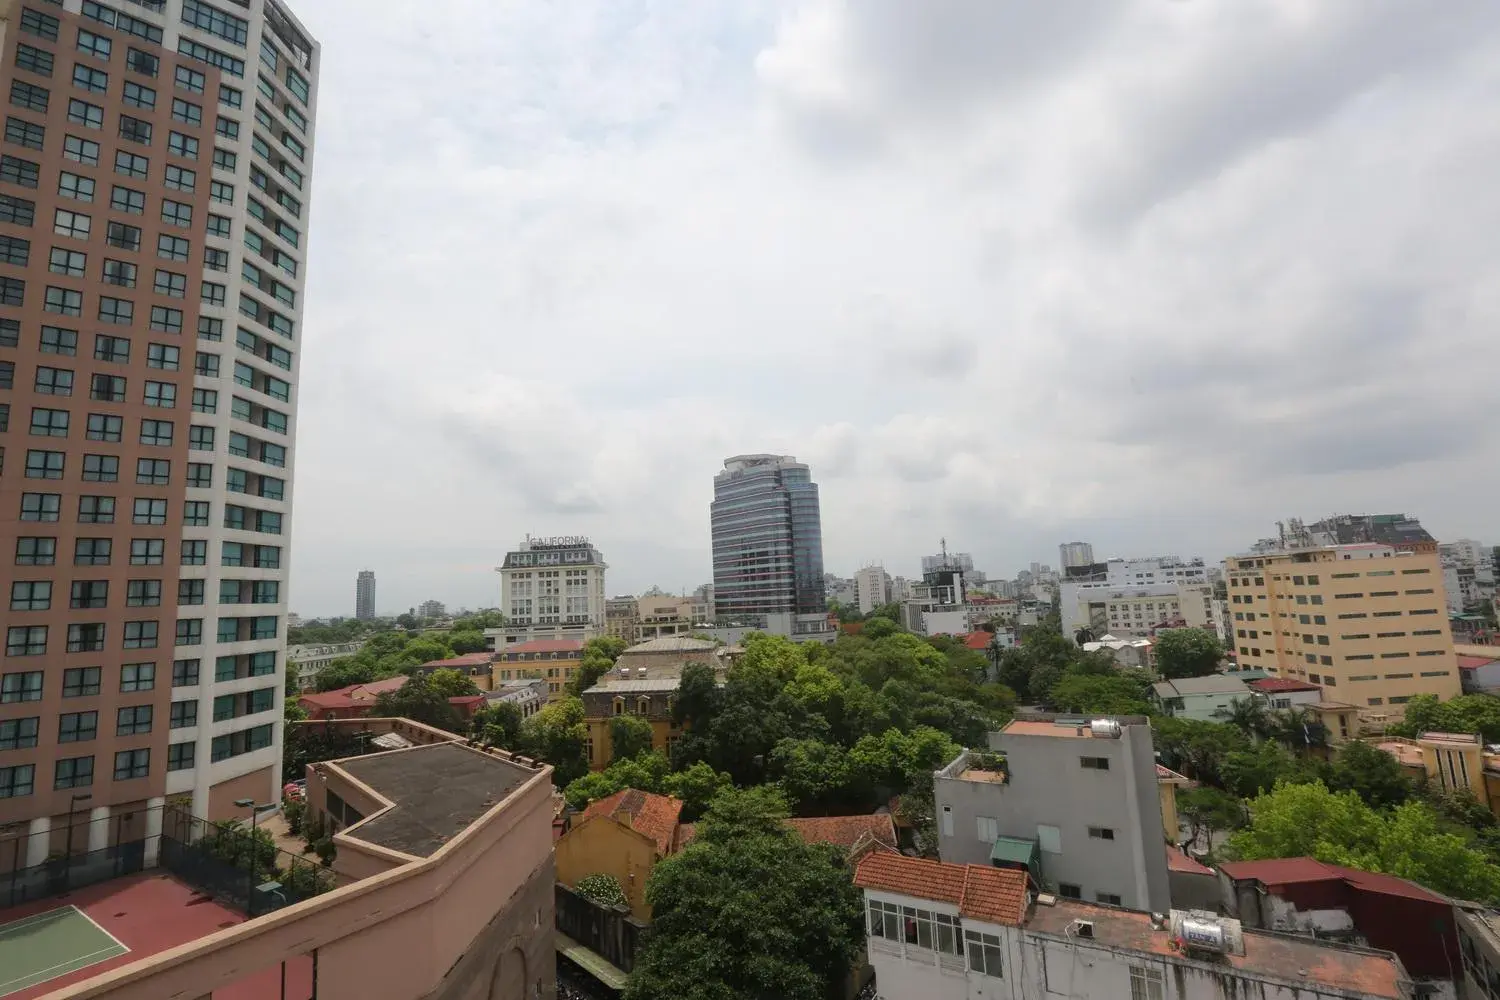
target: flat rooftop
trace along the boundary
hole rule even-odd
[[[959,780],[1004,784],[1006,780],[1006,775],[1003,771],[968,768],[958,775]]]
[[[245,922],[248,918],[202,894],[158,868],[0,910],[0,995],[7,1000],[33,1000]],[[229,1000],[273,1000],[282,996],[280,964],[250,974],[234,984],[214,991],[214,997]],[[303,956],[287,964],[287,996],[311,996],[312,970],[310,957]],[[118,947],[100,948],[98,938],[108,936]],[[7,942],[22,949],[13,955],[4,950]],[[79,933],[91,923],[97,934]],[[41,954],[49,955],[47,968],[41,968]],[[27,965],[28,956],[38,959]]]
[[[1225,955],[1212,960],[1242,972],[1294,983],[1314,984],[1333,991],[1352,990],[1374,996],[1402,1000],[1397,963],[1386,953],[1243,928],[1245,955]],[[1051,906],[1035,905],[1025,923],[1026,931],[1077,939],[1067,931],[1076,919],[1093,922],[1093,940],[1100,944],[1175,958],[1185,957],[1172,949],[1170,930],[1153,928],[1149,913],[1061,900]]]
[[[370,843],[418,857],[431,855],[538,772],[500,757],[453,743],[447,743],[330,762],[392,802],[394,807],[360,823],[351,835]]]

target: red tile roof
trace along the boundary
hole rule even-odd
[[[955,904],[962,915],[992,923],[1019,926],[1024,918],[1027,904],[1027,874],[1024,870],[976,865],[961,865],[904,856],[893,851],[873,851],[862,857],[856,868],[854,882],[862,888],[882,890],[918,898]]]
[[[1354,888],[1368,892],[1438,903],[1447,903],[1444,897],[1399,877],[1320,862],[1311,857],[1239,862],[1222,862],[1219,868],[1232,879],[1254,879],[1269,887],[1309,882],[1342,881]]]
[[[888,814],[863,814],[850,816],[799,818],[788,819],[785,823],[807,843],[827,843],[846,850],[852,849],[862,836],[868,832],[878,843],[894,848],[897,842],[892,816]],[[683,850],[696,836],[696,824],[679,824],[673,850]]]
[[[985,650],[994,638],[994,633],[983,630],[968,633],[964,638],[964,643],[968,648],[980,651]]]
[[[664,856],[672,851],[678,827],[678,820],[683,804],[679,799],[633,789],[625,789],[588,806],[583,815],[584,820],[599,816],[606,816],[651,838],[656,842],[659,853]]]
[[[847,850],[853,847],[863,834],[868,833],[877,841],[893,848],[897,845],[895,830],[891,816],[887,814],[865,814],[861,815],[788,819],[787,823],[806,843],[827,843]]]
[[[1460,669],[1472,670],[1487,666],[1500,660],[1500,651],[1492,657],[1461,654],[1457,656],[1457,663]]]
[[[1195,784],[1192,780],[1181,774],[1170,769],[1159,763],[1155,765],[1156,776],[1159,782],[1170,782],[1176,784],[1191,786]]]
[[[504,648],[503,653],[581,652],[584,645],[584,640],[578,639],[563,639],[561,640],[535,640],[509,645]]]
[[[1166,844],[1166,852],[1169,871],[1191,874],[1211,876],[1215,874],[1214,870],[1202,864],[1183,851]]]
[[[1250,688],[1263,693],[1305,691],[1321,691],[1319,685],[1294,679],[1278,677],[1266,677],[1245,682]]]
[[[306,704],[319,709],[343,709],[370,706],[380,694],[396,691],[405,685],[408,679],[404,674],[393,677],[367,683],[351,685],[321,693],[312,693],[301,695],[298,699],[299,704]]]
[[[476,652],[428,662],[421,664],[420,669],[454,669],[466,667],[485,665],[492,662],[495,654],[488,652]]]

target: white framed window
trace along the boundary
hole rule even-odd
[[[983,816],[978,816],[977,821],[977,836],[981,842],[992,844],[999,838],[998,822],[996,818]]]
[[[1131,1000],[1165,1000],[1164,977],[1162,970],[1148,967],[1130,966],[1130,992]]]

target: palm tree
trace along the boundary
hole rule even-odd
[[[1278,739],[1290,748],[1302,748],[1325,747],[1327,743],[1327,734],[1326,729],[1315,714],[1304,707],[1298,706],[1277,713],[1273,723]]]
[[[1277,723],[1267,712],[1264,702],[1259,698],[1252,697],[1233,700],[1229,708],[1214,713],[1253,739],[1263,739],[1277,731]]]

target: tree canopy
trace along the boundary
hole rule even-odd
[[[862,896],[852,882],[839,850],[826,844],[808,844],[785,827],[786,806],[772,789],[728,790],[716,797],[690,846],[655,866],[646,894],[653,909],[653,931],[640,951],[624,994],[626,1000],[823,1000],[836,994],[864,940]]]
[[[1433,695],[1416,695],[1407,705],[1403,721],[1389,726],[1388,733],[1413,738],[1421,732],[1445,732],[1465,734],[1479,733],[1486,743],[1500,742],[1500,698],[1487,694],[1461,695],[1442,703]]]
[[[1175,628],[1159,632],[1156,637],[1154,656],[1156,669],[1162,677],[1170,679],[1210,675],[1216,672],[1224,654],[1222,645],[1210,630],[1199,628]]]
[[[1500,870],[1460,835],[1442,830],[1437,813],[1425,803],[1413,799],[1385,813],[1369,806],[1355,791],[1333,792],[1319,780],[1306,784],[1282,784],[1250,801],[1251,824],[1230,838],[1229,849],[1242,860],[1307,856],[1330,863],[1404,877],[1449,896],[1489,902],[1500,900]]]

